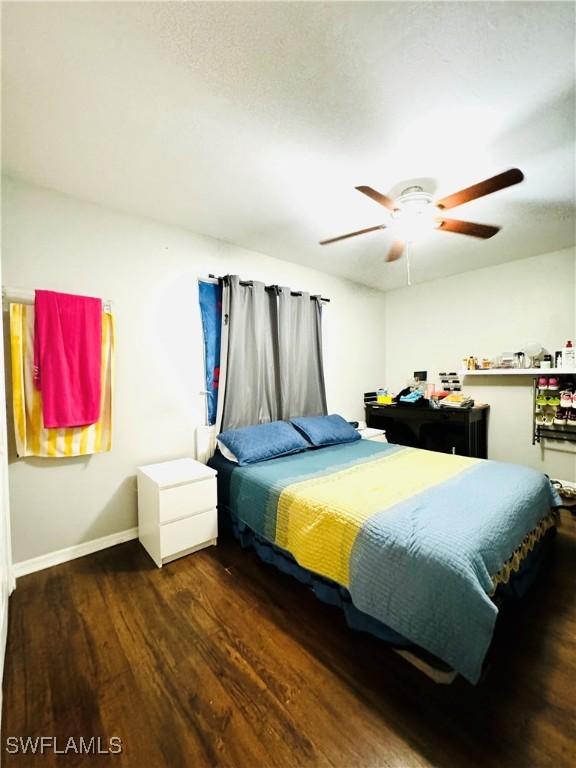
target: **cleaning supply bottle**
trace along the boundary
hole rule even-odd
[[[571,340],[568,340],[566,344],[562,350],[562,369],[576,369],[576,352]]]

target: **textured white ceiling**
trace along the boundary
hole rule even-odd
[[[5,3],[3,10],[3,158],[6,173],[94,202],[150,217],[387,290],[405,283],[405,263],[384,264],[391,237],[383,231],[322,248],[319,239],[381,223],[381,208],[353,188],[364,183],[392,195],[417,178],[437,194],[446,194],[516,165],[526,173],[525,183],[453,210],[453,217],[502,226],[502,231],[488,242],[436,231],[412,247],[412,279],[417,282],[570,246],[575,242],[574,4],[557,2],[189,3]]]

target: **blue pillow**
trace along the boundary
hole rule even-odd
[[[317,447],[352,442],[361,439],[359,432],[347,422],[344,418],[337,414],[333,414],[325,416],[305,417],[300,417],[289,419],[295,428],[301,432],[313,446]]]
[[[288,423],[283,421],[273,422],[229,430],[219,434],[217,438],[219,444],[225,447],[234,457],[230,457],[225,450],[224,455],[237,461],[239,465],[245,465],[299,452],[308,449],[309,445],[299,432]]]

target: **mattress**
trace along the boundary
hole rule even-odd
[[[423,648],[475,683],[479,678],[498,612],[493,595],[530,561],[534,561],[539,542],[555,524],[553,509],[560,502],[545,476],[526,467],[448,455],[362,440],[351,444],[322,448],[241,468],[216,456],[211,463],[219,472],[219,507],[228,509],[236,525],[292,560],[296,567],[344,591],[354,609],[391,631],[396,638]]]

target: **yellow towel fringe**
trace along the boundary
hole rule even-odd
[[[491,593],[493,595],[499,584],[507,584],[512,574],[519,571],[523,561],[550,528],[555,527],[559,521],[559,514],[558,510],[551,510],[549,514],[541,520],[537,527],[530,532],[525,538],[521,544],[498,572],[492,577],[493,589]]]

